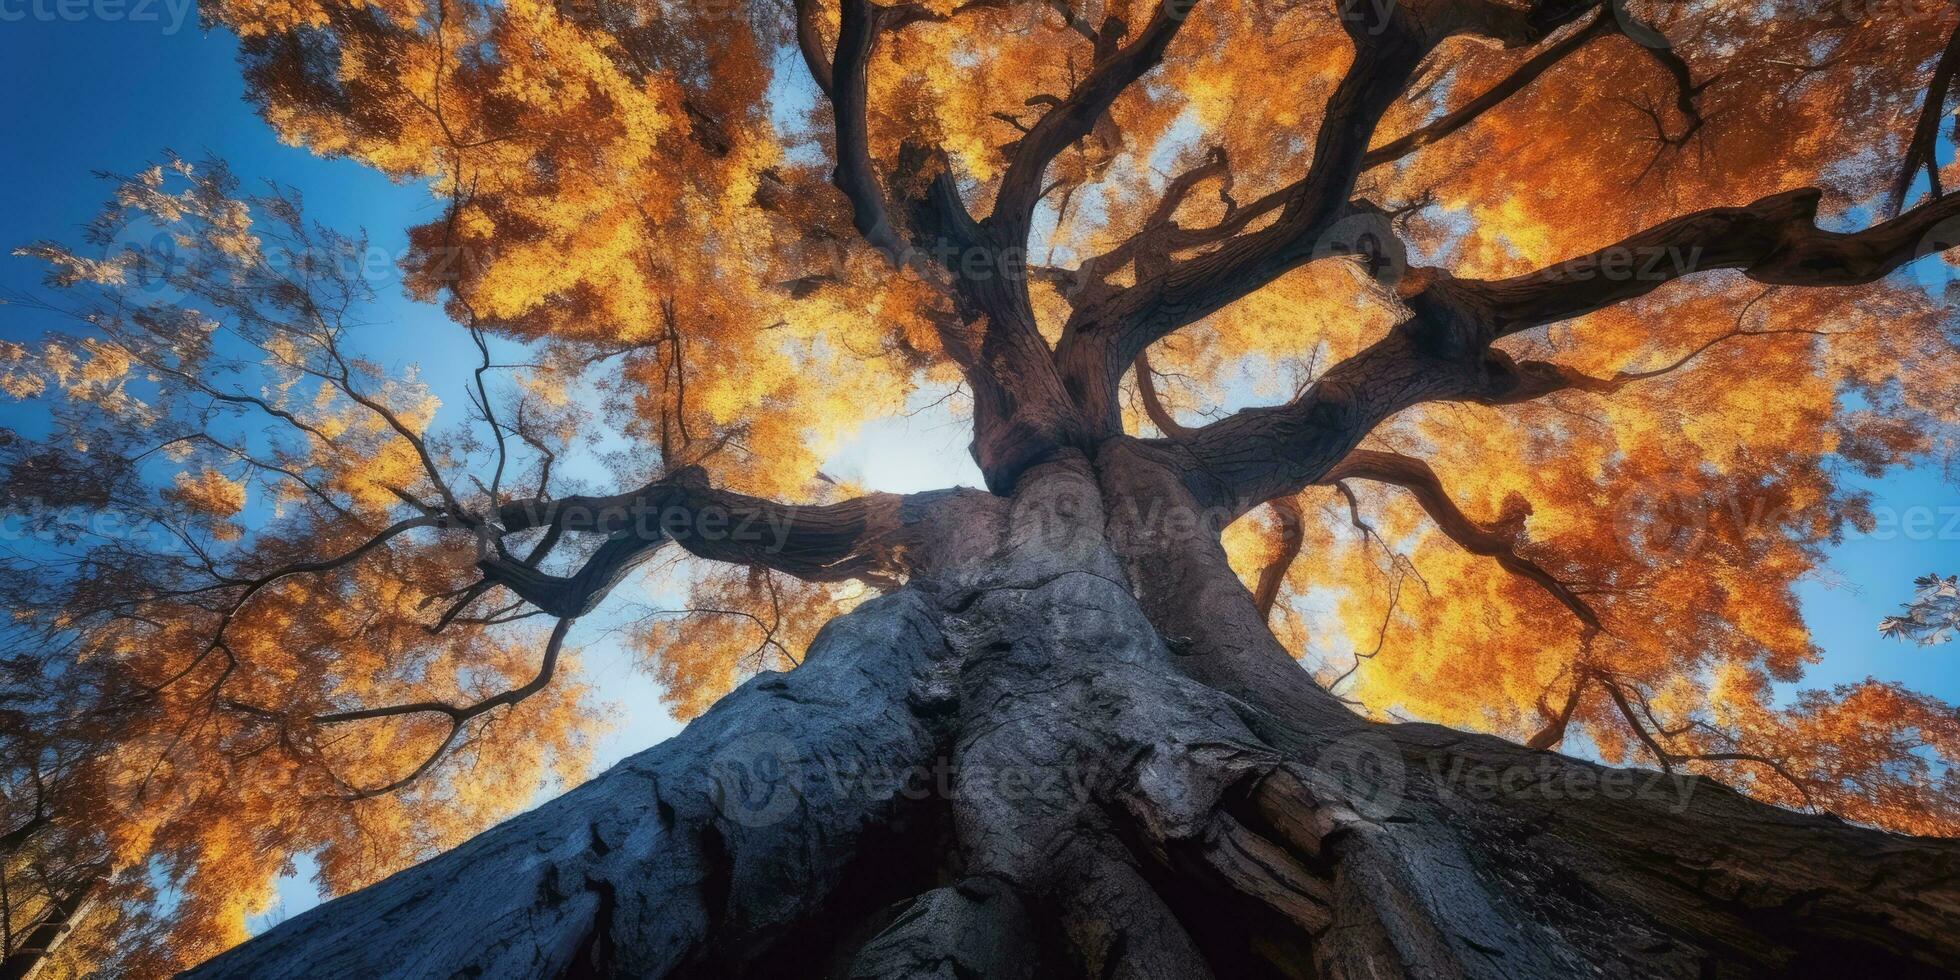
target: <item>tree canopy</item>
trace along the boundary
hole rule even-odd
[[[998,492],[1045,450],[1138,433],[1191,458],[1241,576],[1312,676],[1368,715],[1439,722],[1629,763],[1710,773],[1760,799],[1909,833],[1960,834],[1960,714],[1939,700],[1878,679],[1821,691],[1799,686],[1820,655],[1796,598],[1833,543],[1874,520],[1862,478],[1951,463],[1960,431],[1960,333],[1945,250],[1960,239],[1948,122],[1960,47],[1952,5],[1442,0],[1380,5],[1269,0],[641,2],[227,0],[203,13],[240,37],[251,99],[282,139],[426,186],[437,201],[400,264],[408,292],[455,321],[428,356],[470,365],[468,386],[441,392],[370,362],[354,342],[374,305],[364,240],[314,223],[290,188],[249,189],[220,163],[176,158],[111,181],[111,200],[80,242],[27,244],[50,288],[9,302],[45,339],[0,345],[0,389],[39,422],[0,429],[0,497],[26,530],[6,553],[0,914],[12,952],[85,884],[100,898],[63,947],[73,966],[164,973],[236,944],[297,855],[315,855],[326,889],[356,889],[582,777],[602,718],[577,670],[577,621],[656,554],[687,556],[688,605],[628,630],[678,716],[696,715],[749,673],[793,667],[827,615],[906,578],[910,500],[838,482],[822,465],[864,423],[936,401],[973,420],[975,461]],[[1934,578],[1890,633],[1951,630],[1952,580]]]

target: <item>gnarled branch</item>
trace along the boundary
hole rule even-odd
[[[608,538],[573,576],[557,576],[497,554],[478,562],[485,576],[553,615],[570,618],[590,610],[632,569],[670,541],[699,558],[771,569],[811,582],[832,582],[859,579],[886,586],[909,572],[920,555],[906,529],[929,518],[934,502],[966,491],[944,491],[911,495],[873,494],[832,504],[788,505],[711,487],[699,467],[689,467],[627,493],[603,497],[576,496],[553,501],[526,500],[505,504],[499,515],[506,532],[546,526],[559,532],[605,534]]]
[[[1517,553],[1518,528],[1490,528],[1469,519],[1448,495],[1437,475],[1426,462],[1413,456],[1370,450],[1356,450],[1320,478],[1321,484],[1333,484],[1345,479],[1362,479],[1391,484],[1409,491],[1443,533],[1470,553],[1491,558],[1507,571],[1534,583],[1568,610],[1592,632],[1604,629],[1594,608],[1541,565]]]
[[[1668,282],[1700,272],[1734,269],[1763,284],[1822,287],[1872,283],[1911,260],[1945,251],[1960,242],[1960,195],[1948,195],[1861,231],[1846,233],[1821,230],[1815,222],[1822,191],[1810,187],[1769,196],[1742,207],[1711,208],[1675,218],[1600,250],[1510,279],[1484,281],[1438,276],[1411,304],[1438,307],[1452,316],[1474,321],[1488,340],[1575,317],[1640,297]]]

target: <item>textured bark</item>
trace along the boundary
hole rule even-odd
[[[903,764],[930,759],[936,739],[931,721],[945,697],[937,672],[948,660],[933,609],[917,592],[874,601],[825,628],[802,667],[789,674],[766,673],[749,681],[676,737],[625,761],[595,780],[424,864],[302,915],[205,965],[196,975],[243,977],[665,975],[749,966],[848,890],[875,893],[878,883],[847,884],[845,878],[894,871],[922,876],[911,888],[930,884],[930,868],[877,867],[860,858],[892,843],[892,825],[907,818],[900,800],[841,794],[818,782],[799,793],[773,797],[775,766]]]
[[[936,525],[953,541],[901,589],[829,624],[796,671],[758,675],[678,735],[560,798],[375,886],[305,913],[192,972],[195,977],[409,976],[1268,977],[1742,977],[1878,969],[1899,977],[1960,971],[1960,843],[1895,836],[1757,804],[1704,779],[1615,769],[1432,726],[1369,724],[1317,688],[1273,639],[1250,595],[1229,572],[1215,532],[1230,510],[1201,511],[1167,447],[1117,438],[1091,461],[1070,453],[1027,472],[1013,498],[953,497]]]

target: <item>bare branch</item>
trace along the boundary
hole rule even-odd
[[[1357,57],[1329,100],[1316,135],[1313,157],[1302,180],[1270,203],[1280,215],[1267,227],[1231,238],[1214,249],[1169,266],[1162,274],[1139,278],[1136,284],[1078,307],[1066,325],[1056,356],[1075,391],[1095,394],[1109,391],[1138,353],[1179,326],[1194,322],[1251,292],[1311,257],[1324,230],[1351,212],[1349,202],[1370,137],[1383,114],[1393,104],[1434,42],[1405,21],[1412,15],[1398,6],[1377,34],[1352,25]],[[1094,404],[1085,407],[1093,417],[1115,417]]]
[[[355,800],[372,798],[394,792],[410,784],[427,772],[446,755],[468,722],[497,708],[515,705],[542,690],[552,682],[565,638],[574,620],[561,617],[550,635],[539,670],[532,679],[521,685],[463,706],[437,701],[412,702],[318,715],[311,720],[316,724],[326,726],[419,714],[436,714],[444,716],[448,722],[448,731],[435,749],[411,771],[397,779],[379,786],[362,789],[350,788],[346,798]]]
[[[1621,682],[1596,671],[1591,675],[1598,680],[1635,734],[1665,772],[1673,773],[1675,764],[1686,762],[1748,762],[1765,766],[1793,787],[1803,799],[1806,806],[1816,807],[1808,786],[1780,762],[1759,754],[1739,751],[1719,752],[1676,752],[1666,748],[1640,719],[1629,702],[1625,688]]]
[[[212,653],[224,647],[226,631],[254,597],[266,588],[289,577],[330,572],[352,564],[399,535],[413,529],[446,526],[448,522],[440,517],[423,516],[400,521],[378,532],[358,545],[336,556],[314,561],[290,563],[276,568],[252,579],[239,581],[227,580],[199,591],[213,591],[243,585],[243,590],[225,610],[206,645],[186,666],[151,688],[153,692],[167,688],[196,670]]]
[[[1915,180],[1922,171],[1928,180],[1930,197],[1936,199],[1943,196],[1937,152],[1940,121],[1946,117],[1945,109],[1949,91],[1956,74],[1960,74],[1960,26],[1951,35],[1927,87],[1926,94],[1889,201],[1891,213],[1899,214]]]
[[[1527,747],[1547,751],[1562,742],[1571,720],[1582,699],[1583,693],[1592,676],[1588,670],[1581,669],[1574,672],[1573,682],[1563,706],[1554,712],[1540,695],[1537,708],[1546,720],[1546,725],[1525,743]]]
[[[1385,607],[1373,648],[1367,654],[1356,650],[1351,666],[1324,686],[1330,693],[1355,675],[1364,661],[1372,660],[1379,656],[1385,647],[1386,636],[1399,605],[1399,597],[1404,583],[1399,569],[1391,582],[1389,600]],[[1343,696],[1342,700],[1352,705],[1359,706],[1356,701]]]
[[[1755,329],[1735,329],[1716,336],[1662,367],[1640,371],[1620,371],[1608,377],[1591,376],[1555,362],[1532,360],[1516,362],[1512,367],[1515,383],[1476,400],[1488,404],[1514,404],[1534,400],[1559,391],[1572,390],[1604,395],[1614,393],[1631,383],[1661,377],[1679,370],[1717,346],[1734,339],[1787,335],[1822,337],[1834,336],[1833,332],[1800,328]]]
[[[1411,314],[1375,344],[1331,368],[1316,384],[1288,405],[1244,410],[1194,431],[1176,447],[1188,457],[1188,483],[1200,498],[1238,512],[1316,482],[1351,452],[1376,424],[1404,408],[1427,401],[1460,400],[1502,405],[1574,386],[1616,386],[1637,378],[1589,379],[1547,362],[1517,362],[1489,345],[1499,337],[1581,315],[1643,295],[1665,282],[1701,271],[1735,269],[1771,285],[1840,286],[1872,282],[1914,258],[1942,252],[1960,242],[1960,195],[1948,195],[1860,233],[1825,232],[1814,225],[1820,191],[1807,189],[1771,196],[1746,207],[1708,209],[1668,221],[1607,248],[1530,274],[1499,281],[1462,280],[1432,269],[1413,269],[1400,285]]]

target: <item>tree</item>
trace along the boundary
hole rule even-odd
[[[1960,624],[1960,580],[1953,576],[1941,577],[1934,573],[1915,579],[1916,592],[1912,601],[1904,605],[1906,615],[1885,617],[1879,625],[1880,634],[1891,637],[1912,639],[1923,646],[1949,641],[1956,626]]]
[[[1842,479],[1946,456],[1960,418],[1949,296],[1896,272],[1960,242],[1960,202],[1938,160],[1960,40],[1947,7],[1789,12],[1758,5],[1423,2],[1343,5],[800,2],[794,6],[222,3],[210,15],[241,35],[254,99],[283,137],[429,184],[446,204],[401,263],[412,294],[441,302],[470,344],[469,424],[439,430],[433,394],[349,349],[366,297],[358,242],[308,224],[291,193],[244,196],[223,168],[175,160],[122,180],[87,253],[39,244],[70,332],[6,352],[8,393],[53,405],[45,432],[7,434],[4,488],[47,540],[9,562],[10,648],[9,815],[35,850],[7,860],[0,882],[47,880],[27,916],[71,915],[73,885],[97,881],[138,942],[112,964],[139,973],[230,946],[292,856],[317,851],[337,899],[209,961],[195,976],[427,974],[1351,976],[1777,975],[1881,967],[1910,977],[1960,971],[1960,850],[1955,833],[1960,719],[1939,701],[1880,681],[1783,697],[1815,652],[1792,591],[1844,528],[1870,526],[1869,501]],[[690,727],[565,795],[467,840],[553,772],[572,783],[592,724],[570,670],[572,632],[636,567],[676,551],[704,564],[687,606],[635,630]],[[834,440],[918,390],[960,399],[986,489],[863,494],[818,472]],[[601,419],[625,435],[612,487],[567,485],[563,471]],[[159,874],[181,897],[138,922]],[[1611,768],[1547,750],[1586,743]]]

